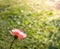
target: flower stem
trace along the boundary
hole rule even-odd
[[[11,41],[10,49],[11,49],[15,39],[17,38],[15,36],[12,42]]]

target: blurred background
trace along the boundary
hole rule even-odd
[[[14,45],[13,43],[12,49],[60,49],[60,1],[58,0],[0,0],[0,49],[9,49],[11,43],[13,39],[13,36],[10,35],[10,31],[14,28],[20,29],[24,30],[24,31],[27,35],[27,37],[25,39],[21,40],[15,40]]]

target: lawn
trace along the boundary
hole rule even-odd
[[[49,0],[16,0],[18,1],[14,0],[0,0],[0,49],[9,49],[12,41],[13,41],[14,37],[10,34],[10,31],[15,28],[18,29],[22,29],[24,32],[25,33],[27,34],[26,38],[25,38],[22,40],[16,39],[13,44],[12,47],[12,49],[60,49],[60,10],[59,6],[60,6],[59,0],[58,1],[54,0],[50,1],[52,0],[47,1]]]

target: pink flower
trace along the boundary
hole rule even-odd
[[[19,38],[17,39],[22,39],[26,37],[26,34],[22,31],[24,30],[14,29],[9,33],[12,33],[10,34]]]
[[[57,5],[57,9],[60,9],[60,3],[58,4]]]

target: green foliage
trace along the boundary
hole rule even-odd
[[[15,49],[56,49],[56,48],[60,49],[60,20],[52,20],[51,22],[47,19],[52,16],[53,16],[53,13],[55,12],[51,11],[41,10],[39,13],[35,11],[34,10],[30,11],[31,10],[27,4],[22,1],[17,2],[16,0],[11,0],[13,1],[9,0],[8,1],[6,0],[7,1],[1,0],[0,3],[0,48],[3,49],[8,49],[10,46],[11,42],[13,39],[13,37],[11,36],[9,31],[12,31],[10,30],[14,28],[23,29],[24,31],[27,35],[27,36],[24,40],[20,41],[21,40],[15,40],[15,41],[12,47]],[[23,4],[23,6],[20,5]],[[20,3],[22,4],[19,4]]]

